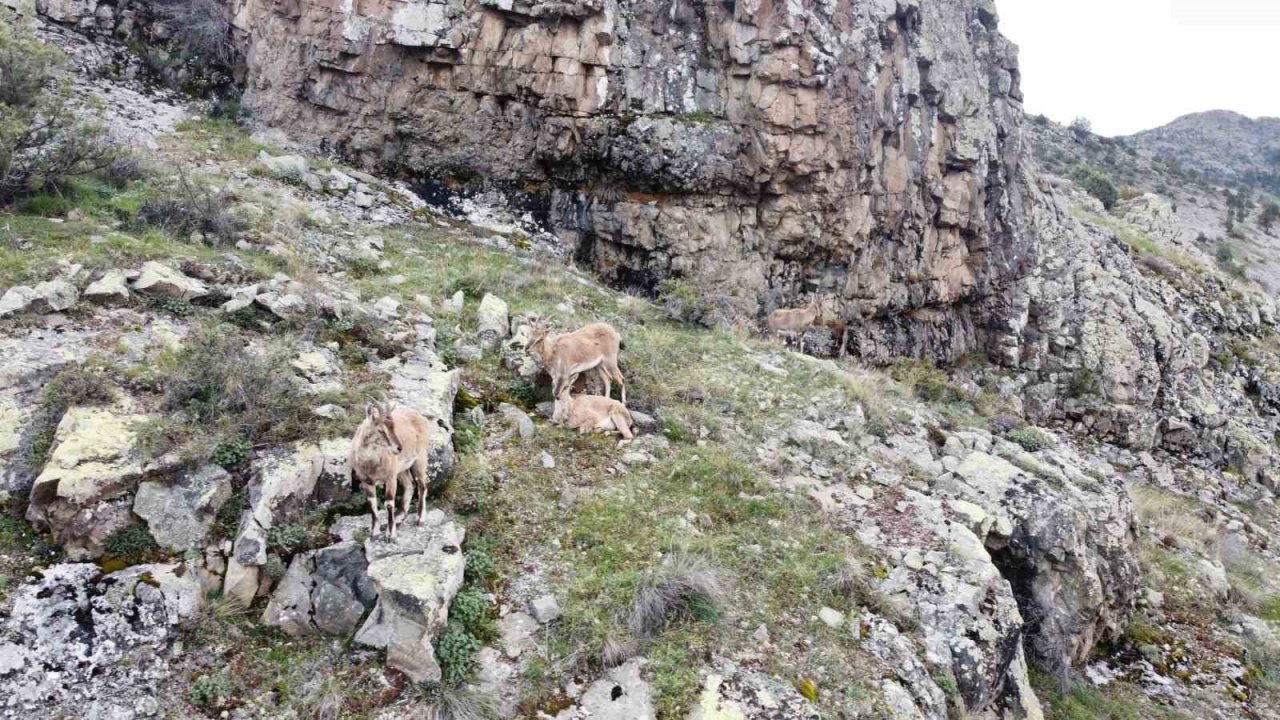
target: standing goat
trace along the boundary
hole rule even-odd
[[[596,323],[585,326],[576,331],[552,336],[545,321],[535,320],[531,324],[530,337],[525,349],[536,357],[551,377],[553,394],[558,405],[562,393],[571,388],[579,374],[591,370],[596,370],[604,385],[605,398],[611,396],[612,380],[620,384],[622,404],[626,404],[626,390],[625,381],[618,367],[618,357],[622,344],[621,335],[607,323]]]
[[[388,512],[388,537],[394,541],[398,524],[407,517],[416,487],[420,498],[418,521],[421,525],[425,520],[429,454],[432,444],[432,423],[418,412],[405,408],[394,408],[388,403],[370,404],[367,408],[366,417],[357,429],[348,454],[348,466],[353,487],[357,479],[370,505],[374,537],[381,532],[381,523],[376,489],[380,484],[385,490],[385,501]],[[396,510],[397,490],[400,483],[405,485],[398,516]]]
[[[768,328],[775,334],[785,333],[799,336],[799,352],[804,353],[804,335],[821,317],[823,313],[823,300],[821,296],[815,294],[808,306],[798,309],[779,309],[770,314],[768,321]]]
[[[616,432],[624,439],[631,440],[634,436],[632,429],[635,420],[624,404],[611,398],[585,394],[573,396],[570,392],[570,388],[566,386],[557,400],[557,415],[553,416],[553,421],[561,422],[568,429],[575,429],[584,434],[590,431],[598,431],[607,433]]]

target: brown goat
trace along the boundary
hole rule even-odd
[[[574,332],[552,335],[545,321],[534,320],[531,325],[530,337],[525,349],[536,357],[551,377],[553,394],[558,404],[563,391],[567,388],[571,388],[580,373],[595,369],[603,383],[606,397],[611,397],[612,380],[620,384],[622,404],[626,404],[626,390],[625,381],[618,367],[618,358],[622,345],[621,335],[607,323],[596,323],[585,326]]]
[[[397,526],[408,514],[416,488],[420,498],[418,521],[420,525],[426,520],[429,452],[432,444],[433,424],[422,415],[410,409],[370,403],[365,418],[357,429],[348,454],[348,466],[352,483],[358,480],[369,503],[372,515],[372,533],[375,537],[382,531],[377,496],[377,486],[383,486],[388,514],[388,537],[395,540]],[[398,516],[396,510],[397,486],[402,483],[406,486]]]
[[[823,311],[823,298],[816,294],[806,307],[798,309],[779,309],[770,314],[768,321],[768,328],[775,334],[785,333],[799,336],[799,349],[802,354],[804,350],[804,333],[808,330],[821,318]]]
[[[608,433],[615,432],[625,439],[630,441],[634,436],[633,430],[634,419],[624,404],[610,398],[593,395],[572,395],[567,386],[557,400],[558,417],[553,416],[553,421],[561,422],[566,428],[575,429],[584,434],[591,431],[596,431]]]

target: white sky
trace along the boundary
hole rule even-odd
[[[1233,110],[1252,117],[1280,115],[1280,0],[995,0],[1002,32],[1019,46],[1023,88],[1028,114],[1045,114],[1063,124],[1080,115],[1091,119],[1095,132],[1107,135],[1124,135],[1155,127],[1188,113],[1218,109]]]

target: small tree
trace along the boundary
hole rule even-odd
[[[1280,203],[1274,200],[1269,200],[1264,205],[1258,219],[1258,225],[1269,235],[1276,220],[1280,220]]]
[[[106,141],[102,128],[77,118],[78,110],[69,103],[70,86],[66,77],[66,58],[57,50],[38,41],[26,26],[0,22],[0,204],[5,204],[20,196],[43,190],[57,190],[72,178],[107,168],[120,156],[119,150]]]
[[[1081,116],[1076,118],[1070,123],[1069,128],[1073,133],[1079,137],[1086,136],[1092,134],[1092,122],[1085,117]]]

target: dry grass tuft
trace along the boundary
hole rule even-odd
[[[644,578],[637,590],[631,612],[630,629],[637,638],[651,638],[672,623],[684,619],[692,619],[702,622],[715,622],[719,619],[726,594],[721,578],[722,573],[703,558],[683,552],[675,552],[668,557],[664,564]]]

